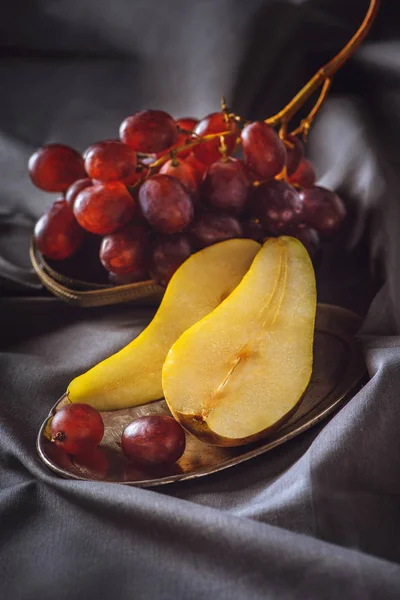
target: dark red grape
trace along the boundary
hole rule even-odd
[[[147,270],[143,270],[141,271],[137,271],[133,273],[125,274],[120,274],[109,272],[108,277],[110,282],[115,286],[131,284],[132,283],[136,283],[144,281],[148,281],[150,278],[149,274]]]
[[[37,248],[45,257],[56,260],[63,260],[73,255],[82,243],[84,238],[84,232],[78,224],[71,209],[63,198],[54,202],[51,206],[38,221],[35,226],[34,233],[34,237]]]
[[[50,144],[40,148],[30,157],[28,167],[31,179],[35,186],[49,192],[65,192],[72,183],[79,179],[86,178],[83,160],[80,154],[72,148],[61,144]]]
[[[196,195],[198,190],[197,176],[193,167],[188,163],[184,161],[177,159],[172,159],[163,164],[159,172],[162,174],[170,175],[178,179],[187,189],[190,193],[193,199]]]
[[[197,124],[199,120],[189,117],[181,118],[176,121],[176,124],[182,129],[186,131],[192,131]],[[193,139],[191,135],[186,133],[179,133],[176,141],[173,147],[178,148],[190,143]],[[179,158],[186,158],[191,152],[191,148],[184,151],[179,152]]]
[[[274,129],[264,122],[258,121],[248,125],[242,130],[241,137],[245,162],[251,171],[259,176],[263,180],[271,179],[280,173],[285,165],[286,157],[286,150],[284,144],[279,138]]]
[[[286,149],[287,156],[286,163],[287,169],[287,173],[289,176],[294,174],[298,167],[302,159],[304,154],[304,150],[303,145],[297,136],[289,135],[285,138],[284,142]]]
[[[313,229],[303,224],[299,224],[296,228],[285,230],[285,235],[297,238],[304,246],[307,250],[311,258],[315,256],[320,246],[320,241],[318,233]]]
[[[184,452],[186,443],[185,433],[183,429],[177,421],[171,417],[164,415],[150,415],[137,418],[124,429],[121,440],[122,449],[127,459],[133,463],[143,466],[152,467],[159,465],[173,464],[181,457]]]
[[[194,138],[195,140],[197,135],[202,137],[209,134],[223,133],[225,130],[233,132],[224,136],[227,155],[230,155],[234,149],[238,132],[237,123],[232,119],[227,119],[225,113],[221,112],[217,112],[208,115],[198,122],[193,131],[196,135]],[[193,147],[193,152],[197,159],[207,165],[209,165],[221,158],[221,154],[219,150],[221,143],[219,137],[215,139],[201,143]]]
[[[242,228],[238,220],[233,216],[225,214],[211,213],[204,213],[198,216],[198,217],[191,227],[191,233],[195,239],[199,248],[201,248],[229,239],[242,237]]]
[[[117,141],[105,141],[92,145],[85,153],[85,169],[91,179],[102,182],[115,181],[120,181],[123,183],[130,180],[136,173],[136,165],[137,161],[136,154],[130,146]]]
[[[180,127],[180,129],[187,131],[193,131],[199,120],[192,117],[182,117],[176,120],[176,124]],[[184,133],[182,133],[178,135],[187,135]]]
[[[108,234],[103,238],[100,249],[100,259],[103,265],[107,270],[120,275],[143,273],[146,269],[148,259],[150,250],[148,236],[144,229],[136,226],[127,226],[122,229],[114,233]]]
[[[52,440],[56,445],[65,450],[68,454],[77,455],[85,453],[95,449],[100,443],[104,434],[104,424],[100,413],[92,407],[86,404],[68,404],[57,411],[52,420],[50,428]]]
[[[317,176],[314,168],[310,161],[303,158],[294,174],[289,177],[289,181],[291,184],[300,186],[304,188],[308,188],[313,187],[316,181]]]
[[[112,144],[116,142],[120,142],[120,140],[116,138],[115,139],[111,139],[101,140],[92,144],[88,147],[86,149],[82,154],[83,158],[84,162],[85,161],[87,156],[91,151],[93,148],[98,146],[98,144],[102,144],[104,145],[108,144]]]
[[[73,211],[78,222],[83,228],[92,233],[103,235],[114,232],[119,227],[124,225],[132,219],[137,211],[136,202],[122,183],[118,182],[111,182],[107,183],[100,183],[84,189],[77,196],[74,203]]]
[[[197,124],[197,119],[192,119],[192,117],[185,117],[182,119],[177,119],[175,124],[186,131],[192,131]],[[176,148],[181,148],[186,145],[193,141],[193,136],[189,133],[182,133],[178,133],[175,144],[169,149]],[[179,158],[186,158],[191,153],[192,149],[188,147],[188,150],[181,150],[179,153]],[[170,150],[164,151],[157,154],[157,158],[165,154]]]
[[[80,193],[79,192],[85,188],[94,184],[90,178],[83,178],[85,179],[80,179],[74,182],[68,189],[65,196],[66,201],[72,210],[76,196]]]
[[[210,166],[207,171],[202,186],[202,196],[205,203],[216,209],[235,215],[241,214],[244,210],[248,202],[250,189],[251,188],[246,169],[241,161],[232,158],[218,160]]]
[[[260,243],[263,243],[267,236],[261,223],[258,220],[250,219],[243,222],[242,225],[243,237],[251,239]]]
[[[141,185],[138,196],[141,209],[146,219],[155,230],[164,233],[176,233],[181,231],[191,222],[193,215],[193,204],[189,193],[182,183],[172,176],[164,174],[157,174],[150,177]]]
[[[259,219],[265,230],[273,234],[279,235],[287,229],[296,225],[302,220],[303,203],[297,191],[289,184],[283,181],[272,180],[272,181],[264,183],[255,189],[252,202],[254,216]]]
[[[340,198],[333,192],[321,187],[316,186],[307,189],[303,189],[300,195],[304,205],[303,218],[304,223],[315,230],[322,235],[327,236],[335,232],[341,225],[346,215],[346,210],[344,205]]]
[[[178,133],[176,123],[172,117],[164,111],[156,110],[144,110],[126,118],[122,123],[120,127],[120,135],[121,141],[130,146],[137,152],[147,153],[158,153],[170,147],[177,141]]]
[[[179,267],[193,252],[193,247],[188,235],[184,234],[176,234],[174,235],[159,235],[154,246],[151,273],[152,277],[162,286],[166,286],[175,272]]]
[[[204,177],[205,173],[207,169],[207,165],[204,164],[197,160],[197,159],[193,153],[192,153],[185,159],[185,163],[189,164],[193,169],[197,184],[200,185]]]

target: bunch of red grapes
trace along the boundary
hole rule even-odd
[[[299,239],[313,256],[318,249],[320,237],[331,236],[340,226],[346,213],[343,203],[334,192],[315,185],[316,175],[312,165],[304,156],[303,144],[296,136],[288,135],[283,140],[266,121],[253,122],[242,127],[238,119],[226,111],[213,113],[198,121],[192,118],[175,119],[161,110],[144,110],[126,118],[120,126],[120,139],[100,141],[92,145],[81,155],[75,150],[64,145],[52,144],[39,148],[29,160],[29,173],[34,184],[45,191],[62,193],[36,224],[34,235],[37,248],[46,258],[61,261],[75,254],[87,235],[101,236],[99,259],[109,274],[109,280],[114,284],[137,282],[152,278],[165,287],[178,267],[193,253],[209,245],[232,238],[250,238],[260,242],[271,236],[290,235]],[[239,153],[242,158],[231,156]]]

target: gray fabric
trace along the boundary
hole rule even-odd
[[[71,378],[132,340],[151,318],[151,310],[125,306],[78,310],[46,295],[29,269],[27,250],[32,224],[52,198],[33,188],[26,175],[26,160],[36,144],[53,141],[68,142],[83,150],[92,140],[114,136],[121,118],[142,107],[165,108],[177,117],[186,114],[202,115],[217,107],[219,93],[224,91],[236,111],[252,119],[272,113],[283,105],[308,77],[344,43],[359,21],[368,2],[324,1],[289,2],[235,1],[147,1],[33,0],[8,4],[0,29],[2,93],[0,97],[0,282],[3,293],[0,303],[0,597],[10,600],[153,599],[396,599],[400,597],[400,435],[400,377],[398,233],[399,193],[398,169],[399,99],[399,32],[392,3],[385,3],[371,38],[340,75],[310,138],[309,155],[316,162],[322,182],[341,192],[352,214],[339,244],[326,244],[317,270],[319,299],[349,307],[366,317],[361,334],[371,380],[337,415],[291,442],[248,463],[201,480],[148,491],[111,484],[65,481],[50,473],[35,456],[35,438],[41,422]]]

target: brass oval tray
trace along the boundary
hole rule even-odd
[[[113,286],[109,284],[83,281],[61,273],[57,271],[48,263],[37,249],[32,237],[30,247],[30,261],[41,282],[47,290],[56,296],[69,303],[83,307],[90,307],[112,305],[124,302],[130,302],[146,306],[157,306],[160,302],[164,293],[165,289],[152,280],[123,285]]]
[[[321,304],[317,308],[316,328],[314,348],[314,363],[312,379],[297,410],[281,428],[262,441],[237,448],[222,448],[204,444],[188,433],[186,449],[181,459],[173,466],[158,470],[139,470],[125,459],[119,445],[120,436],[125,426],[139,416],[151,414],[170,414],[164,400],[134,408],[102,413],[105,425],[105,435],[99,450],[92,460],[85,464],[79,463],[55,447],[46,436],[46,426],[50,417],[67,401],[65,394],[54,406],[40,429],[37,440],[37,451],[44,464],[60,476],[73,479],[115,482],[142,487],[149,487],[201,477],[232,467],[268,451],[300,434],[329,416],[350,398],[366,380],[366,369],[361,351],[354,336],[361,324],[361,319],[353,313],[343,308]]]

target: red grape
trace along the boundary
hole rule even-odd
[[[193,136],[189,133],[185,133],[179,132],[174,145],[168,150],[157,154],[157,158],[164,155],[167,152],[173,148],[181,148],[186,145],[193,141]],[[177,119],[176,124],[182,129],[186,131],[192,131],[197,124],[197,119],[193,119],[190,117],[185,117],[182,119]],[[192,149],[188,147],[188,150],[181,150],[179,153],[179,158],[186,158],[191,153]]]
[[[126,118],[122,123],[120,127],[120,135],[121,141],[130,146],[136,151],[144,153],[158,153],[172,146],[177,141],[178,133],[176,123],[172,117],[164,111],[156,110],[144,110]]]
[[[238,129],[236,123],[233,119],[227,119],[225,113],[221,112],[217,112],[208,115],[198,122],[193,131],[196,135],[202,137],[209,134],[221,133],[225,131],[233,132],[224,136],[225,143],[227,148],[227,155],[230,155],[234,149],[238,133]],[[219,150],[221,143],[219,137],[215,139],[201,143],[193,147],[193,152],[197,159],[207,165],[209,165],[221,158],[221,154]]]
[[[303,158],[298,167],[296,171],[289,177],[289,181],[291,184],[300,186],[304,188],[308,188],[313,187],[316,181],[317,176],[314,168],[310,161]]]
[[[68,189],[65,196],[66,201],[72,210],[75,199],[81,190],[94,184],[90,178],[85,178],[83,179],[79,179],[72,184]]]
[[[198,120],[190,117],[177,119],[176,123],[180,128],[186,131],[192,131],[197,124]],[[179,133],[177,140],[173,147],[176,148],[184,146],[185,144],[189,144],[193,139],[191,135],[186,133]],[[191,147],[187,150],[179,152],[179,157],[184,158],[188,156],[191,152]]]
[[[246,169],[241,161],[232,158],[218,160],[210,166],[207,171],[202,186],[202,195],[206,203],[219,210],[236,215],[241,214],[244,210],[249,199],[250,185]]]
[[[90,178],[100,182],[116,181],[120,181],[124,183],[136,174],[136,162],[137,164],[136,154],[130,146],[117,141],[105,141],[92,145],[85,153],[85,168]]]
[[[34,233],[34,237],[37,248],[45,257],[56,260],[62,260],[72,256],[84,240],[84,232],[75,220],[73,212],[64,199],[61,199],[54,202],[51,206],[38,221],[35,226]]]
[[[297,169],[303,157],[304,151],[303,146],[301,142],[297,136],[289,135],[285,138],[284,143],[286,148],[287,158],[286,160],[287,172],[289,176],[293,174]]]
[[[156,281],[163,286],[167,285],[172,276],[178,268],[193,252],[193,248],[188,236],[184,234],[176,234],[174,235],[162,235],[158,236],[153,252],[153,256],[151,274]]]
[[[77,151],[70,147],[59,144],[50,144],[40,148],[30,157],[28,166],[30,177],[35,186],[49,192],[65,192],[72,183],[86,176],[82,157]]]
[[[193,153],[192,153],[185,159],[185,163],[190,165],[193,168],[195,177],[198,185],[201,183],[204,177],[205,173],[207,169],[207,165],[204,164],[197,160],[197,159]]]
[[[250,219],[242,223],[243,237],[252,239],[260,243],[264,242],[267,237],[261,224],[258,220]]]
[[[299,195],[295,189],[286,182],[273,180],[262,184],[254,190],[253,203],[254,216],[258,218],[266,231],[278,235],[300,222],[302,218],[303,203]]]
[[[315,256],[318,250],[320,245],[320,241],[318,233],[313,229],[303,224],[299,224],[296,228],[286,230],[285,235],[297,238],[304,246],[307,250],[311,258]]]
[[[68,404],[57,411],[52,420],[50,428],[52,440],[57,446],[65,450],[68,454],[77,455],[85,453],[95,449],[100,443],[104,434],[104,424],[101,415],[92,407],[86,404]]]
[[[121,440],[122,449],[127,459],[132,462],[142,466],[153,467],[159,465],[173,464],[181,457],[184,452],[186,443],[185,433],[183,429],[177,421],[171,417],[162,415],[150,415],[137,418],[124,429]]]
[[[238,220],[231,215],[206,212],[198,216],[191,228],[191,232],[199,246],[201,248],[229,239],[242,237],[242,228]]]
[[[83,158],[84,162],[85,161],[87,156],[91,151],[93,148],[98,146],[98,144],[106,145],[107,144],[112,144],[116,142],[120,142],[120,140],[116,138],[115,139],[111,139],[101,140],[92,144],[88,147],[86,149],[82,154]]]
[[[191,222],[193,215],[193,204],[189,193],[182,183],[172,176],[164,174],[157,174],[148,178],[141,186],[139,190],[139,200],[140,206],[145,217],[152,227],[157,231],[164,233],[176,233],[181,231]]]
[[[316,186],[307,189],[303,189],[300,196],[304,204],[303,219],[304,223],[315,230],[322,235],[329,235],[337,230],[342,223],[346,215],[346,210],[344,205],[340,198],[333,192],[321,187]]]
[[[170,175],[178,179],[187,189],[191,193],[192,198],[196,196],[198,189],[197,177],[194,169],[189,163],[176,159],[172,159],[163,164],[159,172],[162,174]]]
[[[147,234],[144,229],[136,226],[126,226],[126,227],[114,233],[109,234],[104,237],[101,244],[100,253],[100,259],[103,265],[107,270],[119,275],[142,273],[146,270],[146,263],[149,253],[149,242]]]
[[[187,131],[193,131],[199,120],[192,117],[183,117],[176,120],[176,124],[180,127],[180,129]],[[188,134],[182,133],[178,135],[186,135]]]
[[[120,274],[114,273],[110,271],[108,275],[109,280],[112,284],[117,286],[120,285],[124,285],[146,281],[150,279],[148,272],[145,270],[139,271],[135,271],[137,272],[126,274]]]
[[[286,150],[284,145],[272,127],[263,121],[258,121],[248,125],[242,130],[241,137],[245,162],[251,170],[261,178],[265,180],[271,179],[280,173],[285,165],[286,157]]]
[[[114,232],[119,227],[130,221],[137,211],[136,202],[122,183],[118,182],[110,182],[108,183],[100,183],[86,188],[81,191],[75,199],[73,211],[78,222],[83,228],[92,233],[103,235]]]

